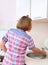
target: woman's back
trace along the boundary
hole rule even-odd
[[[8,38],[8,43],[9,45],[6,53],[5,56],[3,65],[4,65],[5,62],[7,63],[5,65],[7,64],[10,65],[14,64],[15,65],[24,65],[25,61],[25,52],[28,45],[29,41],[31,37],[30,36],[26,34],[27,33],[20,29],[10,29],[7,34]],[[5,35],[4,39],[6,37],[7,38]],[[9,63],[10,64],[8,64],[8,63]]]

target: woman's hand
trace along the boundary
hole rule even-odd
[[[5,42],[1,41],[0,44],[0,48],[4,51],[5,51],[6,53],[7,49],[5,45]]]
[[[45,56],[46,52],[44,49],[44,48],[41,50],[35,47],[35,48],[32,49],[33,52],[39,54],[44,54]]]
[[[46,54],[46,52],[44,48],[42,48],[42,53],[45,54]]]

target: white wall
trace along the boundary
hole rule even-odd
[[[47,19],[48,17],[48,0],[47,1]]]
[[[0,0],[0,29],[8,29],[10,27],[14,27],[14,24],[12,24],[16,22],[16,0]]]
[[[27,15],[31,16],[30,15],[30,0],[16,0],[16,20],[17,20],[24,15],[26,16]]]
[[[40,47],[44,47],[44,43],[47,38],[48,40],[48,23],[42,22],[42,19],[41,21],[42,23],[39,22],[39,19],[38,22],[40,23],[34,23],[33,21],[32,28],[32,29],[29,34],[31,35],[34,40],[36,46],[40,48]]]

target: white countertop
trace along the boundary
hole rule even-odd
[[[48,65],[48,58],[42,59],[37,59],[33,58],[35,59],[27,57],[26,58],[26,64],[29,65],[42,65],[40,64],[44,65]]]
[[[3,63],[1,62],[0,62],[0,65]]]
[[[42,65],[40,64],[44,65],[48,65],[48,54],[47,52],[47,57],[43,59],[37,58],[30,58],[26,56],[26,64],[29,65]],[[28,50],[26,53],[32,52]]]

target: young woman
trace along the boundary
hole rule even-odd
[[[29,32],[32,28],[32,19],[27,16],[22,16],[19,20],[17,24],[17,29],[9,29],[5,36],[3,37],[1,42],[0,43],[0,48],[1,48],[6,52],[4,58],[2,65],[25,65],[25,53],[28,46],[29,48],[29,49],[36,53],[42,54],[46,54],[46,53],[43,49],[42,51],[35,47],[34,41],[33,40],[30,35],[29,35],[25,32],[28,31]],[[5,47],[6,42],[8,42],[8,48]]]

